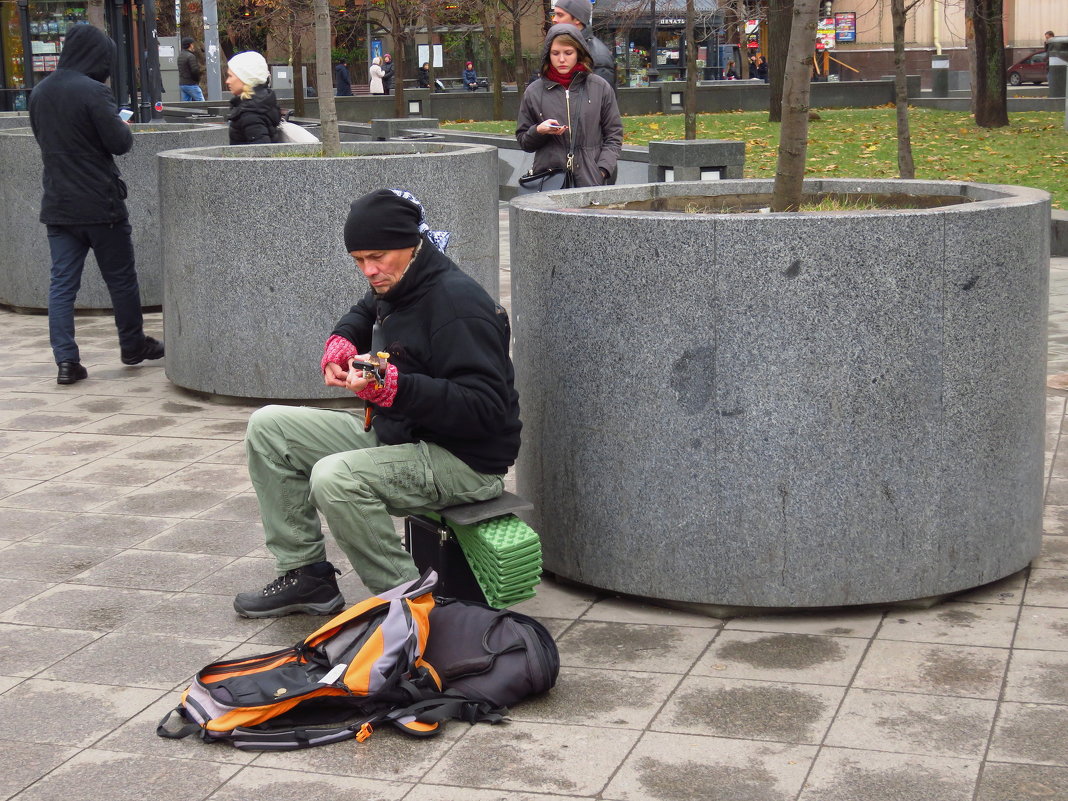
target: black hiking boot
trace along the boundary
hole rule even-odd
[[[234,601],[235,612],[244,617],[253,618],[277,617],[298,613],[317,615],[330,615],[341,611],[346,606],[337,584],[335,573],[341,573],[330,563],[325,561],[291,570],[276,579],[260,591],[238,594]]]
[[[150,336],[145,336],[144,342],[140,350],[135,353],[121,353],[121,359],[122,363],[130,366],[139,364],[146,360],[155,360],[164,357],[164,344]]]

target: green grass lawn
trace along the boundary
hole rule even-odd
[[[1068,209],[1068,132],[1064,128],[1065,112],[1022,112],[1010,114],[1010,127],[999,129],[985,129],[975,126],[970,113],[910,108],[910,123],[917,178],[1024,185],[1050,191],[1055,208]],[[810,123],[807,174],[813,177],[897,178],[895,109],[889,106],[865,109],[817,109],[821,119]],[[745,177],[773,177],[776,165],[779,126],[768,122],[766,112],[725,112],[699,114],[697,138],[743,140],[746,144]],[[652,115],[624,118],[625,145],[647,145],[649,141],[683,139],[683,115]],[[513,134],[513,121],[446,123],[446,128]]]

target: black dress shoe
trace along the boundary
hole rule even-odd
[[[141,350],[133,354],[122,353],[121,358],[122,363],[126,365],[135,365],[147,360],[155,360],[164,357],[164,344],[150,336],[146,336],[143,344]]]
[[[66,361],[58,364],[58,368],[57,383],[63,385],[73,384],[78,381],[87,378],[87,370],[78,362]]]

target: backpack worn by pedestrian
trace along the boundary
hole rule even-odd
[[[538,622],[525,618],[544,635],[510,638],[497,616],[525,617],[484,607],[472,613],[484,617],[485,630],[469,624],[453,625],[454,612],[441,617],[441,636],[433,639],[431,618],[453,603],[437,608],[433,592],[437,576],[431,570],[418,580],[359,603],[334,618],[291,648],[248,658],[216,662],[202,669],[182,696],[180,705],[163,719],[156,731],[160,737],[181,738],[195,733],[207,742],[223,741],[245,750],[293,750],[349,739],[365,740],[377,726],[389,724],[415,737],[438,735],[448,718],[499,723],[507,716],[505,705],[553,687],[559,666],[555,645]],[[486,691],[470,683],[469,669],[479,669]],[[464,648],[444,647],[443,641],[459,636],[469,641]],[[428,659],[440,640],[441,671]],[[175,713],[186,723],[178,730],[169,729],[168,722]],[[455,675],[455,687],[442,680],[445,674]],[[505,675],[520,670],[527,672],[521,679]],[[458,610],[470,605],[455,601]],[[539,667],[530,672],[528,661]]]

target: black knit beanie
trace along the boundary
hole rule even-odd
[[[347,252],[368,250],[397,250],[416,246],[421,238],[419,227],[421,215],[418,207],[388,189],[380,189],[365,195],[352,202],[344,228],[345,247]]]

